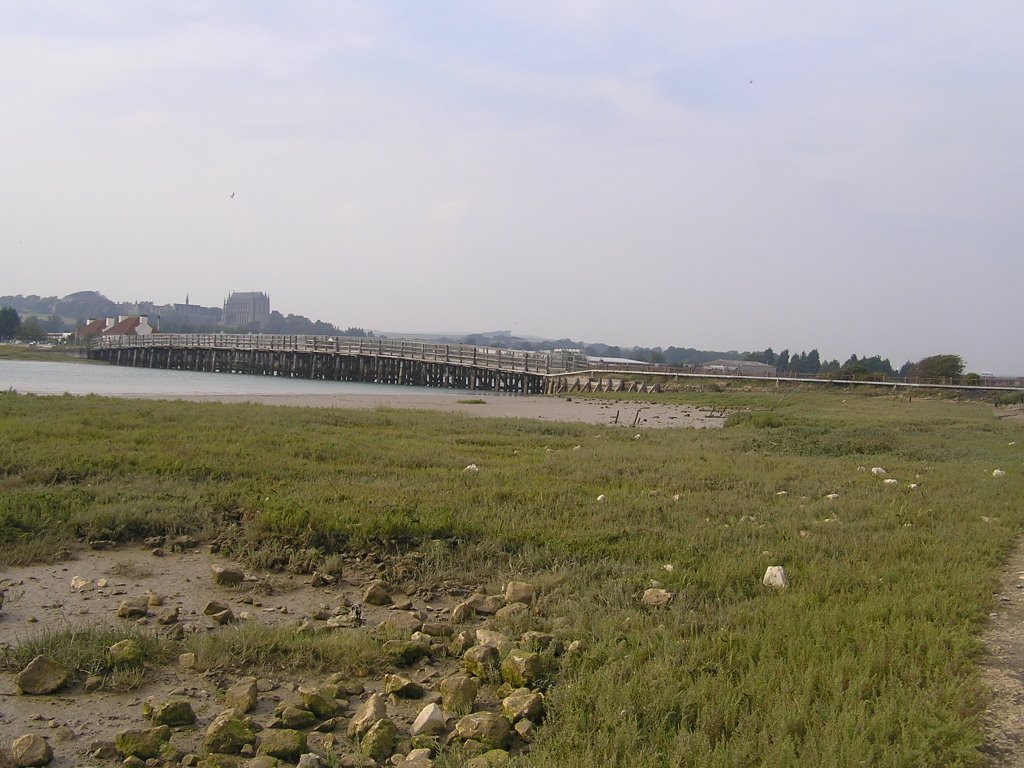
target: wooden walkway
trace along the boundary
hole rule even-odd
[[[556,376],[588,367],[586,355],[578,350],[534,352],[487,347],[389,339],[263,334],[155,334],[139,336],[103,336],[92,339],[87,356],[119,365],[168,369],[265,375],[493,391],[526,394],[549,393]]]

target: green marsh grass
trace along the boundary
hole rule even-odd
[[[415,412],[279,409],[248,405],[122,401],[95,398],[0,396],[0,562],[19,562],[84,536],[127,539],[160,533],[218,536],[228,549],[260,563],[286,567],[299,549],[304,563],[358,548],[390,553],[401,578],[434,584],[449,579],[497,587],[511,577],[541,583],[540,609],[548,619],[561,616],[588,650],[565,661],[558,684],[549,691],[549,717],[526,761],[534,765],[709,766],[972,766],[984,764],[980,715],[987,699],[978,679],[979,633],[993,604],[1000,568],[1024,521],[1024,427],[994,418],[991,405],[916,398],[911,402],[853,391],[673,393],[672,400],[739,411],[719,430],[637,430]],[[644,611],[638,599],[654,579],[676,594],[666,610]],[[767,565],[785,565],[791,588],[770,592],[759,583]],[[890,488],[866,469],[883,465],[900,484]]]

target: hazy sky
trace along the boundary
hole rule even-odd
[[[381,330],[488,331],[653,346],[716,349],[819,349],[824,359],[881,353],[895,364],[946,351],[965,355],[969,369],[1024,374],[1024,44],[1024,2],[1004,1],[612,2],[572,0],[431,2],[6,0],[0,14],[0,295],[98,290],[115,300],[185,301],[218,307],[230,291],[266,290],[274,310]]]

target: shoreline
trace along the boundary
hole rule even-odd
[[[177,400],[191,402],[254,403],[268,406],[321,408],[429,410],[492,418],[512,418],[639,428],[718,428],[724,425],[724,418],[709,416],[708,412],[695,406],[580,398],[489,395],[481,393],[482,403],[458,402],[468,399],[465,395],[409,395],[343,394],[321,395],[242,395],[238,394],[184,395],[126,395],[128,399]]]

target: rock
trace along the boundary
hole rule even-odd
[[[407,595],[399,593],[392,595],[392,608],[396,610],[408,611],[413,609],[413,602]]]
[[[210,600],[205,605],[203,609],[203,615],[211,615],[222,612],[230,608],[227,604],[217,600]]]
[[[886,468],[880,467],[874,467],[870,470],[873,475],[879,476],[887,474]]]
[[[324,768],[328,764],[317,754],[310,752],[300,756],[297,764],[298,768]]]
[[[359,748],[362,753],[378,762],[382,762],[388,758],[394,750],[395,742],[397,738],[397,730],[394,724],[388,719],[384,718],[377,721],[364,735],[360,741]]]
[[[317,688],[299,687],[299,693],[303,702],[304,707],[322,720],[326,720],[332,718],[341,711],[341,707],[333,696],[329,696],[323,691]]]
[[[463,472],[473,473],[477,473],[479,470],[478,466],[474,463],[471,463],[464,468]]]
[[[524,619],[529,616],[530,611],[529,606],[521,602],[512,602],[497,610],[494,615],[494,620],[505,622],[512,622]]]
[[[449,645],[449,650],[453,655],[460,656],[471,647],[478,644],[477,639],[477,634],[475,629],[468,629],[462,631],[455,635]]]
[[[662,607],[666,606],[671,602],[673,595],[670,591],[660,588],[650,588],[644,591],[642,599],[643,604],[650,607]]]
[[[395,611],[377,625],[378,632],[384,632],[413,633],[418,631],[422,628],[423,622],[412,613]]]
[[[250,677],[241,680],[228,688],[225,694],[225,707],[233,709],[242,714],[247,714],[255,708],[257,703],[257,681],[255,677]]]
[[[158,623],[162,625],[171,625],[177,623],[179,616],[179,608],[176,605],[158,612],[156,616]]]
[[[479,614],[488,615],[492,615],[505,605],[505,599],[499,595],[487,595],[480,593],[476,593],[467,598],[465,603]]]
[[[561,653],[562,644],[554,636],[548,633],[536,631],[529,631],[523,633],[520,638],[520,643],[524,650],[537,651],[544,651],[550,649],[557,655]]]
[[[245,762],[245,768],[277,768],[281,765],[281,761],[268,755],[259,755],[261,756],[254,757]]]
[[[230,567],[216,566],[212,566],[211,570],[214,583],[219,585],[230,586],[236,586],[244,581],[244,573],[241,569]]]
[[[544,695],[524,687],[516,690],[502,701],[502,712],[509,721],[514,724],[523,719],[538,721],[544,712]]]
[[[125,758],[134,757],[144,760],[158,757],[164,745],[169,742],[171,731],[167,724],[146,729],[125,731],[115,736],[115,747],[119,755]]]
[[[417,661],[421,658],[430,656],[431,649],[429,644],[421,641],[404,641],[392,640],[384,643],[382,650],[386,653],[395,657],[398,663],[411,664]]]
[[[43,655],[38,655],[24,669],[15,676],[15,682],[22,694],[39,695],[50,694],[64,687],[70,679],[70,673],[66,668]]]
[[[762,582],[764,586],[770,587],[778,589],[783,589],[788,587],[789,583],[783,566],[769,566],[766,570]]]
[[[266,755],[293,763],[297,761],[300,755],[307,751],[306,735],[300,731],[291,729],[271,729],[262,732],[257,750],[257,755]]]
[[[351,721],[348,731],[349,735],[355,737],[364,735],[377,721],[386,718],[386,700],[383,694],[372,694],[360,708]]]
[[[466,768],[502,768],[508,765],[510,759],[510,755],[507,751],[499,749],[493,749],[473,758],[466,763]]]
[[[192,725],[196,722],[196,716],[190,702],[183,700],[171,700],[149,708],[144,707],[144,713],[155,725],[180,726]]]
[[[215,613],[211,614],[210,617],[216,624],[221,625],[232,623],[236,620],[232,610],[229,607],[228,609]]]
[[[527,686],[542,686],[546,684],[551,673],[549,658],[537,653],[516,649],[511,651],[501,663],[501,678],[514,687],[519,688]]]
[[[184,669],[194,669],[197,663],[197,658],[195,652],[187,652],[179,655],[178,660],[178,665]]]
[[[101,689],[104,683],[104,679],[98,675],[88,675],[83,683],[83,691],[86,693],[93,693]]]
[[[503,716],[490,712],[477,712],[463,717],[456,723],[455,733],[458,738],[465,740],[476,740],[489,747],[496,748],[503,748],[507,743],[511,733],[511,727],[508,720]]]
[[[457,674],[443,680],[439,686],[443,705],[445,709],[456,714],[465,715],[472,712],[475,700],[479,690],[479,681],[475,678],[468,675]]]
[[[117,751],[113,741],[101,740],[94,740],[88,744],[86,750],[89,755],[95,758],[103,760],[113,760],[117,755]]]
[[[74,576],[71,580],[71,588],[75,591],[84,591],[93,587],[92,581],[79,576]]]
[[[995,469],[992,473],[993,478],[994,477],[1001,477],[1005,476],[1005,471],[1001,469]]]
[[[120,618],[129,619],[129,620],[146,617],[148,614],[148,605],[145,598],[132,598],[121,602],[117,610],[116,615]]]
[[[491,646],[498,650],[499,655],[507,653],[511,646],[508,636],[500,632],[484,629],[478,629],[476,632],[476,644]]]
[[[463,665],[466,671],[485,681],[496,682],[500,681],[500,656],[498,650],[492,646],[478,645],[470,648],[463,655]]]
[[[307,745],[310,751],[322,757],[328,757],[333,751],[337,740],[333,734],[315,731],[307,734]]]
[[[528,742],[532,741],[536,727],[532,721],[527,719],[522,719],[515,723],[514,730],[523,741],[528,743]]]
[[[207,729],[203,742],[204,746],[208,752],[228,754],[241,754],[243,746],[255,744],[256,737],[255,732],[243,721],[237,717],[229,710],[216,717]]]
[[[461,624],[471,621],[475,618],[476,614],[475,610],[466,602],[459,602],[451,610],[451,621],[456,624]]]
[[[11,743],[10,752],[13,765],[19,768],[34,768],[48,764],[54,757],[52,749],[43,737],[36,734],[26,734],[16,739]]]
[[[400,765],[408,766],[408,768],[431,768],[434,764],[431,758],[432,750],[427,747],[423,747],[410,750],[403,761]]]
[[[442,708],[436,704],[428,704],[419,713],[413,723],[410,732],[410,736],[426,735],[430,736],[444,734],[447,730],[447,723]]]
[[[507,603],[523,603],[528,604],[532,603],[536,595],[536,587],[529,583],[518,581],[512,581],[507,584],[504,597]]]
[[[454,628],[450,622],[425,621],[420,630],[431,637],[451,637],[454,633]]]
[[[317,716],[308,710],[291,705],[280,707],[276,714],[279,720],[280,726],[286,729],[301,730],[315,726],[318,720]]]
[[[368,584],[365,590],[362,602],[372,605],[384,606],[391,603],[391,598],[386,583],[380,580],[374,580]]]
[[[128,638],[112,645],[108,648],[107,653],[108,660],[112,667],[140,666],[143,661],[143,650],[138,641],[133,638]]]
[[[401,675],[395,674],[386,674],[384,678],[384,692],[388,694],[394,694],[399,697],[413,699],[422,697],[424,693],[424,689],[422,685]]]

